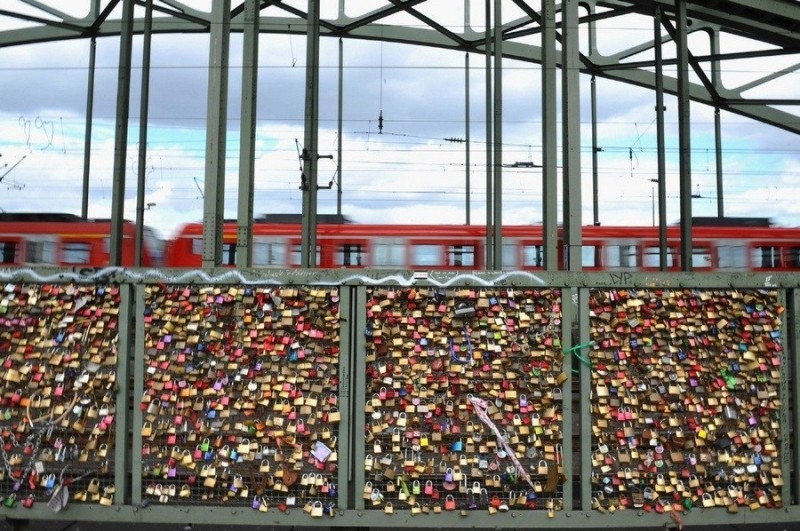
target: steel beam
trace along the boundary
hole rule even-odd
[[[494,235],[492,227],[493,219],[493,162],[493,127],[492,122],[493,118],[492,109],[492,47],[491,34],[489,30],[491,23],[491,0],[485,0],[485,24],[486,28],[484,48],[485,54],[485,94],[486,138],[486,161],[485,165],[486,177],[486,198],[485,202],[486,216],[485,270],[495,269],[494,260]]]
[[[143,35],[142,64],[139,129],[137,177],[136,196],[136,228],[134,266],[139,267],[143,266],[145,193],[147,166],[146,160],[147,152],[149,104],[150,69],[152,30],[152,12],[153,0],[146,0],[145,31]]]
[[[305,124],[304,143],[301,155],[302,159],[303,173],[302,177],[303,197],[301,250],[301,267],[306,268],[317,267],[316,258],[317,203],[318,148],[319,65],[319,40],[320,36],[319,19],[319,0],[308,0],[306,75],[305,98]]]
[[[239,182],[237,216],[237,266],[242,267],[253,267],[253,216],[254,194],[256,131],[257,121],[258,68],[259,32],[259,0],[245,0],[244,9],[244,20],[241,104],[240,141],[239,164]]]
[[[562,5],[563,28],[562,33],[562,151],[563,229],[564,269],[571,271],[579,271],[582,266],[582,233],[581,192],[582,188],[581,167],[580,106],[580,68],[579,55],[578,0],[563,0]]]
[[[88,71],[85,126],[84,147],[83,176],[82,187],[82,200],[81,215],[83,219],[88,219],[89,192],[90,186],[91,151],[92,135],[95,75],[96,65],[96,37],[92,36],[90,40]]]
[[[542,96],[542,172],[544,269],[548,271],[557,271],[558,265],[557,178],[557,148],[558,144],[557,133],[556,64],[555,0],[542,0],[542,63],[541,74]]]
[[[127,155],[128,124],[129,118],[132,44],[133,0],[123,0],[122,19],[122,28],[120,34],[116,112],[114,162],[112,192],[110,244],[109,255],[109,265],[122,265],[122,252],[125,188]]]
[[[503,139],[503,102],[502,65],[503,59],[502,0],[495,0],[494,7],[494,68],[493,129],[493,248],[494,255],[493,261],[493,269],[503,270],[502,257],[503,244],[502,235],[503,222],[502,217],[503,195],[502,177]]]
[[[202,266],[206,268],[222,265],[222,256],[224,221],[225,147],[226,149],[228,76],[230,27],[230,0],[220,0],[213,3],[208,72],[208,82],[204,195],[203,236],[203,249]]]
[[[665,148],[665,131],[664,116],[665,110],[663,92],[663,64],[661,30],[662,9],[657,5],[654,14],[654,33],[656,69],[655,73],[656,83],[655,93],[656,101],[655,109],[656,113],[657,168],[659,235],[659,271],[666,271],[668,267],[667,260],[666,197],[666,171]]]
[[[340,37],[338,41],[338,90],[337,113],[337,154],[336,165],[337,169],[336,173],[337,179],[337,207],[336,212],[338,216],[342,216],[342,183],[343,179],[342,170],[343,142],[343,112],[344,98],[343,93],[344,87],[343,82],[344,74],[343,39]]]
[[[689,84],[688,80],[689,70],[687,47],[687,33],[686,0],[675,0],[676,18],[676,43],[678,63],[677,67],[678,97],[679,174],[680,192],[680,229],[681,267],[683,271],[692,271],[692,233],[691,146]]]

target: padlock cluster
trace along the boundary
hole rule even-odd
[[[260,512],[302,506],[313,516],[334,515],[337,488],[339,401],[339,296],[336,288],[217,286],[147,286],[145,297],[145,391],[140,404],[144,421],[141,427],[144,499],[158,503],[247,505]]]
[[[0,400],[0,494],[6,507],[12,508],[19,504],[30,509],[36,501],[49,501],[58,488],[68,481],[71,485],[70,501],[111,504],[114,496],[113,479],[109,473],[114,457],[115,413],[117,396],[118,320],[120,297],[118,286],[71,284],[32,284],[10,283],[4,287],[0,301],[0,358],[2,362],[2,396]]]
[[[562,427],[562,387],[569,378],[562,370],[560,291],[547,289],[441,289],[417,288],[373,288],[367,294],[366,356],[367,392],[365,408],[365,484],[362,491],[366,509],[380,509],[389,514],[401,509],[415,515],[434,512],[484,510],[492,513],[521,509],[545,509],[551,514],[563,506]]]
[[[779,445],[781,435],[779,387],[785,362],[781,337],[781,317],[783,311],[773,290],[718,290],[664,289],[630,290],[592,290],[590,303],[593,349],[590,353],[593,385],[592,414],[594,438],[592,478],[594,494],[593,507],[601,512],[627,508],[657,512],[684,512],[696,507],[726,507],[730,513],[740,509],[777,508],[783,506]]]

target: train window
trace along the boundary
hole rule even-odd
[[[346,243],[338,246],[335,258],[335,265],[340,266],[360,266],[364,265],[364,250],[361,244],[351,243]]]
[[[447,249],[447,265],[454,267],[473,267],[475,264],[475,245],[450,245]],[[425,264],[429,266],[434,264]]]
[[[62,262],[66,264],[89,264],[91,257],[91,246],[89,243],[79,242],[64,242],[62,246]]]
[[[17,243],[8,241],[0,241],[0,263],[6,264],[13,263],[17,261]]]
[[[231,242],[229,243],[223,242],[221,265],[236,265],[236,242]],[[192,241],[192,254],[199,255],[203,255],[203,240],[199,238],[194,238]]]
[[[55,263],[55,242],[40,240],[29,240],[26,244],[26,262],[31,263],[43,263],[50,264]]]
[[[787,265],[792,268],[800,268],[800,248],[796,247],[787,249]]]
[[[302,247],[300,243],[292,245],[291,254],[291,265],[296,266],[300,266],[302,262],[301,258],[302,256]],[[318,244],[316,247],[316,256],[315,261],[318,267],[320,262],[320,247]]]
[[[599,266],[597,258],[598,252],[598,247],[591,245],[584,245],[581,249],[581,253],[582,267],[597,267]]]
[[[516,269],[518,261],[516,251],[517,247],[515,243],[504,243],[502,249],[502,263],[503,269]]]
[[[692,268],[708,268],[712,267],[712,262],[710,249],[707,247],[694,247],[692,250]]]
[[[773,246],[761,246],[753,248],[753,252],[752,261],[755,268],[771,269],[780,267],[780,248]]]
[[[372,246],[374,254],[374,265],[378,267],[393,266],[404,266],[404,247],[402,243],[376,243]]]
[[[285,262],[285,247],[282,243],[274,242],[254,242],[253,264],[259,266],[282,266]]]
[[[435,266],[440,265],[440,256],[441,246],[433,244],[417,244],[412,246],[412,265],[419,266]]]
[[[718,263],[718,269],[745,269],[747,266],[747,249],[743,246],[735,246],[721,245],[717,247]]]
[[[660,247],[645,247],[643,250],[643,267],[648,268],[660,268]],[[667,246],[666,253],[666,268],[673,268],[675,263],[674,256],[674,250]]]
[[[543,267],[544,259],[544,249],[543,245],[522,245],[522,267]]]
[[[606,246],[607,252],[605,265],[608,267],[625,268],[633,268],[638,267],[637,245],[633,244],[624,244],[622,245],[610,245]]]

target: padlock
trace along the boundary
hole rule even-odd
[[[12,493],[4,500],[3,505],[8,508],[12,508],[15,506],[16,502],[16,493]]]
[[[32,508],[35,500],[35,498],[34,494],[29,494],[22,503],[23,507],[28,508]]]

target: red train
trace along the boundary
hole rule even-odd
[[[352,224],[337,216],[320,216],[317,237],[317,264],[322,268],[382,268],[431,270],[440,269],[483,269],[485,249],[485,227],[457,225],[396,225]],[[693,270],[739,271],[744,270],[800,270],[800,228],[773,228],[767,218],[694,218],[693,223]],[[658,227],[587,226],[583,228],[582,266],[586,270],[659,270]],[[257,219],[253,231],[253,266],[283,268],[299,267],[301,234],[297,216],[275,215]],[[508,226],[503,228],[503,269],[534,270],[543,269],[544,259],[542,226]],[[200,267],[202,252],[202,223],[189,223],[168,245],[165,254],[165,265],[172,267]],[[679,226],[670,226],[668,230],[668,249],[667,258],[669,270],[681,271]],[[224,265],[236,265],[236,223],[231,221],[224,228]]]
[[[349,223],[341,216],[319,215],[317,261],[320,268],[379,268],[431,270],[440,269],[482,269],[485,255],[485,228],[481,226],[447,225],[386,225]],[[74,265],[101,266],[109,263],[109,220],[85,220],[69,214],[0,214],[0,266],[37,265]],[[800,271],[800,228],[775,228],[764,218],[696,218],[693,222],[693,270],[743,271]],[[582,263],[584,270],[659,270],[658,228],[652,227],[588,226],[583,228]],[[298,215],[277,215],[259,217],[254,224],[253,253],[255,267],[288,268],[299,267],[301,233]],[[144,231],[144,266],[153,266],[198,268],[202,261],[202,223],[189,223],[164,247],[149,229]],[[541,226],[508,226],[503,229],[503,269],[535,270],[544,268],[544,250]],[[224,266],[236,265],[236,222],[228,220],[224,227]],[[668,229],[668,268],[680,272],[679,228],[671,225]],[[135,225],[125,221],[123,243],[123,266],[133,265]]]
[[[85,219],[71,214],[51,213],[0,213],[0,267],[28,265],[89,266],[103,266],[109,263],[111,223],[109,219]],[[160,266],[163,262],[163,244],[148,227],[143,232],[143,266]],[[132,266],[135,261],[135,224],[127,221],[123,223],[122,266]]]

